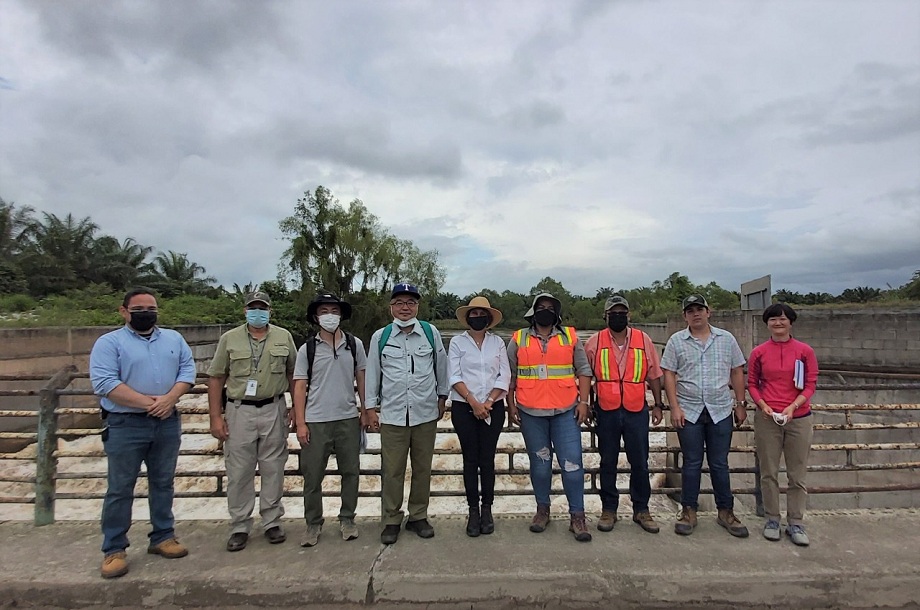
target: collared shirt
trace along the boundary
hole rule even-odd
[[[674,334],[668,340],[661,361],[661,368],[675,373],[677,377],[677,395],[679,404],[689,422],[696,423],[704,408],[708,410],[714,424],[730,416],[734,402],[729,384],[731,369],[745,365],[746,360],[732,333],[710,325],[710,336],[705,343],[693,337],[688,328]]]
[[[592,377],[592,371],[586,355],[583,342],[579,338],[574,345],[573,362],[576,377]],[[517,403],[518,408],[530,415],[537,416],[553,416],[572,410],[578,403],[580,397],[576,395],[576,399],[571,406],[560,409],[547,409],[533,408]],[[518,364],[517,355],[518,347],[513,338],[507,344],[508,357],[512,378],[512,382],[516,381]],[[541,349],[546,352],[548,341],[562,332],[555,326],[548,338],[544,338],[534,332],[533,326],[522,330],[526,333],[540,341]]]
[[[296,348],[291,333],[285,329],[271,324],[265,336],[257,340],[250,335],[247,323],[225,332],[220,338],[207,374],[213,377],[226,377],[227,396],[231,400],[263,400],[279,395],[288,390],[288,375],[293,372],[296,361]],[[257,382],[256,392],[255,396],[246,396],[246,388],[250,378]]]
[[[126,325],[120,329],[104,334],[95,342],[90,355],[90,377],[94,393],[101,397],[100,403],[106,411],[118,413],[142,413],[146,410],[117,404],[106,396],[123,383],[140,394],[151,396],[161,396],[167,394],[179,381],[195,385],[196,369],[191,350],[182,336],[174,330],[155,327],[149,339],[144,338]]]
[[[331,345],[317,335],[310,339],[315,342],[316,348],[313,365],[312,376],[308,389],[305,412],[305,419],[308,424],[312,423],[329,422],[359,417],[357,406],[355,387],[355,371],[366,370],[366,357],[363,344],[359,338],[355,337],[355,354],[347,349],[344,333],[337,333],[338,340],[334,349]],[[307,352],[307,343],[298,350],[293,378],[304,380],[308,379],[309,366]]]
[[[485,401],[491,391],[496,388],[503,390],[497,400],[504,398],[509,387],[511,376],[506,347],[502,339],[490,332],[486,333],[480,349],[467,331],[452,338],[448,348],[451,394],[450,399],[466,403],[466,399],[453,389],[454,384],[462,381],[473,396],[480,402]]]
[[[660,365],[657,349],[649,336],[641,330],[628,327],[625,343],[621,346],[616,344],[616,341],[611,338],[611,342],[615,349],[619,373],[621,379],[626,375],[627,347],[630,343],[633,332],[640,332],[643,336],[644,349],[648,365],[646,380],[660,379],[663,375]],[[610,333],[609,328],[594,334],[585,342],[585,350],[588,361],[593,371],[598,347],[600,333]]]
[[[394,328],[381,353],[377,346],[384,330],[379,328],[371,338],[368,352],[365,382],[367,408],[380,408],[380,423],[389,425],[414,426],[436,420],[439,416],[438,396],[448,396],[448,357],[438,330],[431,325],[437,356],[435,368],[433,349],[418,322],[409,333],[403,332],[398,328]]]

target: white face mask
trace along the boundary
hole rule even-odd
[[[340,323],[341,315],[329,313],[318,316],[319,325],[328,332],[334,332],[338,327]]]
[[[394,318],[394,322],[399,328],[404,328],[412,326],[417,323],[417,318],[413,317],[413,318],[404,321],[396,318]]]
[[[788,417],[780,413],[774,411],[772,414],[774,421],[780,426],[784,426],[788,421]]]

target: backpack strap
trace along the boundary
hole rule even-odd
[[[306,345],[308,364],[307,380],[309,385],[312,380],[312,373],[316,350],[316,334],[312,333],[308,336]],[[357,370],[356,343],[355,336],[347,331],[343,331],[346,344],[346,350],[350,351],[353,359],[353,375],[356,376]]]

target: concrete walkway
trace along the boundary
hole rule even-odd
[[[381,546],[377,521],[359,521],[360,539],[344,543],[332,521],[315,548],[300,548],[303,522],[286,522],[287,543],[272,546],[256,535],[242,553],[225,552],[226,523],[214,521],[181,521],[177,533],[192,553],[184,559],[170,560],[146,554],[146,523],[135,523],[132,533],[136,545],[129,549],[130,574],[108,582],[98,577],[100,536],[97,523],[69,522],[38,528],[22,522],[0,522],[0,607],[122,607],[175,608],[354,607],[489,608],[585,608],[684,607],[717,608],[762,607],[831,608],[920,607],[920,509],[811,513],[808,519],[812,547],[797,548],[787,539],[773,544],[760,537],[759,519],[741,514],[753,533],[749,539],[734,539],[715,523],[714,513],[703,513],[696,533],[686,538],[673,534],[673,516],[659,516],[663,532],[649,535],[627,519],[621,520],[611,534],[597,532],[592,522],[593,543],[577,543],[567,531],[567,521],[556,518],[544,534],[529,533],[529,519],[511,516],[498,518],[494,535],[469,538],[464,534],[464,520],[458,517],[431,519],[437,533],[434,539],[423,540],[404,530],[397,545]]]

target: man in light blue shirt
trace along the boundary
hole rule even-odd
[[[434,537],[434,531],[427,519],[430,494],[431,465],[438,421],[443,415],[449,390],[447,354],[439,332],[435,327],[416,318],[420,294],[416,286],[403,283],[395,285],[389,306],[395,322],[376,331],[370,340],[365,379],[368,422],[371,428],[380,430],[382,479],[381,484],[382,543],[391,545],[397,541],[403,517],[403,490],[407,460],[411,455],[412,471],[406,528],[424,538]]]
[[[710,311],[704,296],[691,295],[683,300],[683,316],[688,325],[687,329],[676,333],[669,338],[661,362],[664,375],[664,386],[669,401],[672,425],[676,428],[683,456],[681,502],[683,507],[680,520],[675,524],[675,533],[689,536],[696,526],[702,463],[704,452],[707,458],[718,514],[717,522],[736,537],[748,537],[747,529],[734,514],[728,460],[734,422],[741,423],[746,419],[745,389],[743,367],[745,359],[734,337],[726,331],[709,325]]]
[[[195,383],[196,372],[191,350],[178,331],[157,328],[157,301],[148,289],[136,289],[126,294],[119,312],[126,323],[124,327],[101,336],[93,346],[90,357],[90,377],[94,392],[100,399],[105,426],[102,437],[108,461],[108,483],[101,519],[104,559],[100,573],[105,579],[120,576],[128,572],[126,553],[135,487],[141,464],[146,463],[149,492],[148,499],[152,531],[149,535],[148,553],[170,558],[184,557],[189,552],[175,537],[173,512],[174,478],[180,443],[181,429],[176,403]]]

